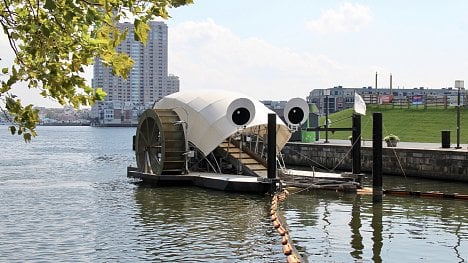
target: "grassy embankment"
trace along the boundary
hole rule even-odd
[[[451,130],[451,143],[456,142],[456,107],[449,107],[448,109],[438,108],[429,108],[425,110],[422,105],[418,108],[407,109],[393,108],[390,106],[382,106],[379,110],[376,105],[367,105],[367,111],[366,115],[361,117],[362,137],[365,140],[372,140],[372,112],[382,112],[383,124],[383,136],[390,134],[398,135],[401,141],[412,142],[426,142],[441,143],[441,130]],[[352,122],[351,116],[354,110],[348,109],[330,115],[331,127],[352,127]],[[468,143],[468,109],[461,108],[461,130],[460,143]],[[351,132],[336,132],[333,134],[329,131],[329,139],[347,139]],[[325,138],[325,133],[321,132],[320,136],[321,140]],[[320,120],[320,125],[326,121],[323,116]]]

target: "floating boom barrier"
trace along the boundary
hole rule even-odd
[[[285,201],[285,200],[289,194],[288,190],[284,190],[276,194],[272,198],[270,215],[271,217],[271,221],[274,227],[277,231],[281,237],[282,248],[285,256],[287,256],[287,263],[298,263],[303,262],[289,235],[285,221],[279,214],[278,204]]]
[[[391,189],[387,190],[383,190],[383,194],[389,195],[402,196],[422,197],[433,198],[455,199],[468,200],[468,195],[466,194],[452,193],[445,193],[437,191],[421,192],[423,191],[413,191],[394,189]],[[364,187],[366,188],[358,189],[357,193],[360,194],[372,194],[372,188],[368,187]]]

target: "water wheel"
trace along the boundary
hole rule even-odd
[[[135,139],[135,151],[138,170],[146,173],[158,175],[171,174],[182,174],[186,172],[185,162],[186,158],[185,152],[186,152],[184,128],[185,123],[181,122],[176,112],[172,110],[162,109],[147,109],[140,117]]]

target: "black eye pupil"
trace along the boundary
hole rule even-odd
[[[232,116],[232,120],[235,124],[240,126],[244,125],[249,121],[250,117],[250,113],[248,109],[241,107],[243,108],[239,108],[233,112]]]
[[[298,107],[293,107],[289,113],[288,112],[288,117],[289,121],[293,124],[298,124],[303,120],[304,116],[304,112]]]

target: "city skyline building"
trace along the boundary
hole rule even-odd
[[[121,31],[128,30],[128,35],[119,45],[116,50],[120,53],[126,53],[133,59],[134,64],[127,79],[113,75],[112,69],[108,67],[98,58],[95,59],[92,86],[95,88],[101,87],[107,94],[103,102],[96,103],[93,107],[92,114],[95,124],[102,125],[116,125],[123,124],[125,125],[137,123],[138,116],[146,109],[151,108],[154,102],[165,96],[179,91],[180,82],[177,76],[168,73],[168,27],[164,22],[156,21],[150,21],[147,42],[144,44],[134,39],[134,25],[131,23],[119,23],[118,26]]]
[[[320,89],[312,89],[306,99],[309,104],[315,104],[320,110],[320,114],[324,116],[324,111],[328,108],[329,112],[332,113],[354,107],[354,93],[357,92],[364,100],[368,104],[388,104],[397,105],[397,107],[401,107],[409,105],[423,105],[427,103],[437,104],[441,107],[454,106],[456,101],[458,90],[451,87],[438,89],[429,89],[422,87],[409,89],[395,88],[376,88],[371,86],[359,88],[346,88],[342,86],[336,86],[332,88]],[[468,102],[464,100],[467,91],[463,88],[461,91],[462,106]],[[325,101],[327,96],[325,90],[328,94],[328,107]]]

